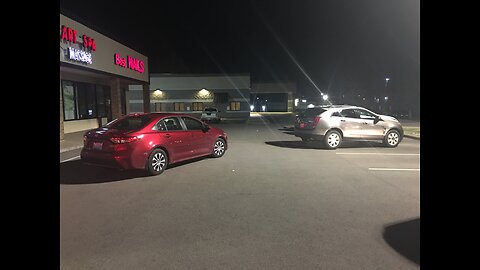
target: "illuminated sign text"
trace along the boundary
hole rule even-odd
[[[125,58],[121,57],[120,54],[116,53],[114,55],[114,63],[119,66],[124,68],[128,68],[136,71],[140,73],[144,73],[144,62],[140,60],[130,56],[128,56]]]
[[[94,39],[89,37],[85,35],[83,35],[83,44],[84,48],[89,49],[93,50],[91,51],[96,51],[96,45]]]
[[[115,54],[114,57],[115,55],[115,64],[120,66],[124,68],[126,67],[126,59],[121,57],[119,54]]]
[[[63,25],[61,28],[61,40],[66,41],[73,43],[77,43],[77,31],[74,29],[67,27]],[[96,44],[94,39],[83,34],[82,38],[83,44],[79,43],[81,45],[86,49],[94,51],[96,51]]]
[[[76,43],[76,41],[77,31],[71,28],[64,26],[62,26],[62,30],[61,39],[67,41],[74,43]]]
[[[69,59],[78,61],[90,64],[92,64],[92,54],[88,52],[86,52],[82,50],[70,47],[68,49],[68,53]]]

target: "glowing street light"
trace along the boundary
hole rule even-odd
[[[328,100],[328,96],[329,95],[325,94],[321,97],[323,97],[323,100],[326,100],[324,101]]]
[[[387,108],[386,104],[388,100],[387,91],[387,89],[388,83],[390,79],[391,78],[387,77],[386,76],[385,81],[384,95],[383,110],[381,111],[386,112],[386,108]],[[382,106],[379,104],[380,106],[380,110]]]
[[[153,93],[153,97],[155,98],[159,98],[163,97],[163,91],[161,91],[161,90],[157,88]]]

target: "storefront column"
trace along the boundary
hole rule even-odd
[[[60,140],[64,140],[64,114],[63,109],[62,86],[61,79],[60,82]]]
[[[293,112],[294,108],[294,101],[293,94],[292,92],[288,92],[287,110],[287,112]]]
[[[150,105],[150,91],[149,86],[148,84],[144,84],[142,85],[143,89],[143,103],[144,111],[145,113],[149,113],[151,112]]]
[[[118,117],[122,116],[122,104],[121,97],[122,97],[121,93],[122,89],[121,88],[120,79],[113,79],[110,81],[111,101],[111,105],[112,119],[120,118]]]

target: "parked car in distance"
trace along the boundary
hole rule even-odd
[[[221,121],[221,117],[220,112],[217,108],[213,107],[205,107],[203,111],[202,112],[201,119],[202,121],[211,122],[219,122]]]
[[[391,115],[396,118],[399,119],[406,119],[411,118],[411,113],[409,111],[405,110],[399,110],[392,112]]]
[[[181,114],[153,113],[127,115],[115,120],[102,127],[86,132],[84,136],[84,145],[81,151],[81,160],[86,163],[123,169],[143,169],[152,175],[160,174],[171,164],[203,156],[222,157],[227,149],[227,134],[221,129],[212,127],[192,116]]]
[[[385,115],[380,115],[362,107],[347,105],[332,105],[328,106],[317,106],[312,108],[308,108],[303,115],[297,115],[294,126],[294,135],[301,138],[303,142],[316,141],[322,141],[327,149],[335,149],[341,145],[343,140],[378,140],[383,141],[383,144],[388,147],[395,147],[400,143],[403,138],[403,128],[399,121],[393,117]]]

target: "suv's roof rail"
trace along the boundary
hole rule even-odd
[[[315,107],[324,108],[335,108],[350,107],[354,107],[353,105],[343,104],[334,104],[330,105],[320,105]]]

